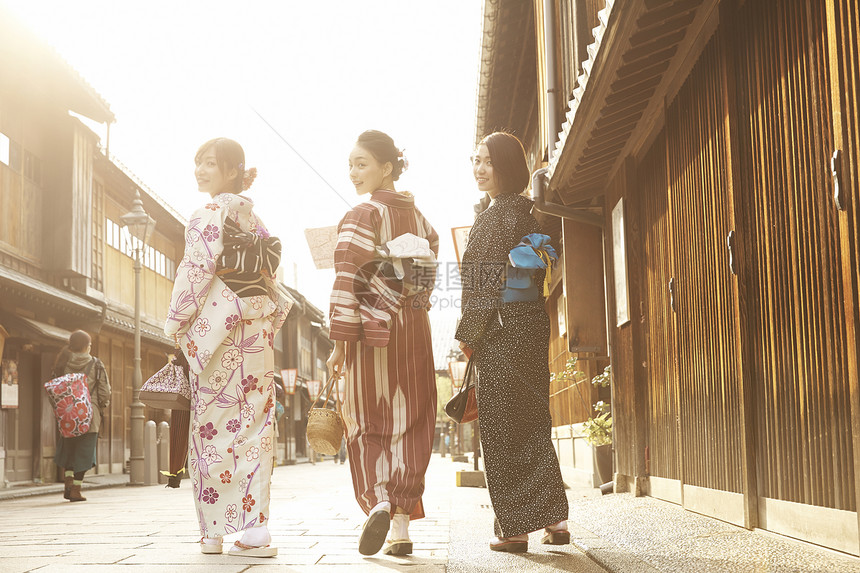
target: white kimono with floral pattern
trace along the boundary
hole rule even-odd
[[[284,322],[293,302],[282,296],[274,282],[267,279],[269,296],[238,298],[215,273],[217,259],[223,249],[223,225],[227,216],[236,221],[242,230],[253,232],[262,237],[269,236],[266,228],[252,211],[253,201],[240,195],[218,194],[212,201],[194,213],[186,229],[186,246],[184,256],[178,267],[165,329],[166,334],[176,337],[189,363],[192,392],[189,449],[189,465],[201,533],[206,537],[218,537],[264,523],[269,519],[269,491],[274,459],[275,414],[274,363],[273,343],[275,334]]]

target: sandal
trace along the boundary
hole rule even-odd
[[[374,512],[369,516],[364,525],[359,540],[359,552],[363,555],[372,555],[377,553],[382,547],[385,542],[386,536],[389,530],[391,517],[389,510],[383,509]]]
[[[407,539],[405,540],[388,540],[388,544],[383,551],[383,554],[395,556],[403,556],[411,554],[413,549],[413,544],[411,540]]]
[[[528,548],[528,535],[521,535],[504,538],[505,537],[496,537],[491,540],[489,545],[491,550],[495,551],[513,553],[520,553],[527,552]]]
[[[203,540],[207,538],[201,538],[199,542],[201,553],[206,554],[221,554],[223,546],[221,542],[217,543],[207,543]]]
[[[554,530],[550,528],[545,528],[543,537],[542,538],[542,544],[555,545],[566,545],[570,543],[570,532],[565,529]]]
[[[542,544],[557,545],[566,545],[570,543],[570,533],[567,526],[567,521],[564,520],[549,526],[544,529],[544,534],[542,538]]]
[[[269,545],[261,546],[252,546],[244,544],[240,541],[237,540],[229,550],[228,555],[236,556],[265,558],[277,556],[278,552],[277,547],[273,547]]]

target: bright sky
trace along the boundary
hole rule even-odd
[[[293,262],[297,271],[298,289],[325,312],[334,272],[315,270],[302,230],[336,224],[349,207],[253,112],[256,108],[352,206],[360,201],[347,177],[347,157],[358,134],[365,129],[386,130],[405,151],[411,165],[396,186],[414,192],[418,206],[442,237],[442,264],[454,260],[450,228],[471,224],[477,192],[468,161],[474,141],[475,104],[481,39],[481,0],[418,0],[226,1],[0,0],[55,49],[108,101],[117,119],[110,132],[111,152],[154,191],[187,218],[203,201],[193,177],[193,156],[200,143],[218,135],[236,139],[244,146],[248,165],[258,167],[260,173],[250,193],[268,227],[284,241],[287,284],[293,285]],[[459,296],[459,288],[448,291],[442,283],[443,307]],[[95,128],[104,140],[106,130]]]

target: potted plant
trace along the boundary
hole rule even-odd
[[[564,380],[575,385],[584,404],[588,404],[593,413],[582,425],[583,436],[587,443],[592,446],[594,470],[601,485],[612,481],[612,430],[613,422],[610,405],[602,399],[590,405],[590,395],[586,396],[578,383],[587,379],[586,375],[577,368],[577,357],[572,357],[567,362],[563,371],[553,375],[553,379]],[[607,366],[602,372],[591,379],[591,383],[594,387],[609,389],[611,376],[611,366]]]
[[[594,405],[594,409],[597,415],[591,417],[583,423],[583,432],[586,441],[593,446],[599,447],[612,444],[612,418],[609,405],[601,400]]]
[[[611,447],[613,436],[612,430],[613,422],[610,405],[601,400],[593,405],[594,415],[584,422],[583,429],[586,441],[593,446],[594,465],[602,485],[612,481],[612,454]],[[592,385],[602,388],[608,388],[611,380],[611,366],[607,365],[603,372],[593,377],[591,381]]]

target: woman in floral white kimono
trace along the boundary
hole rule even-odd
[[[177,272],[164,332],[175,338],[189,364],[192,393],[189,450],[189,464],[201,534],[202,553],[221,553],[223,535],[243,530],[243,536],[228,552],[233,555],[268,557],[278,554],[268,530],[270,480],[274,463],[275,404],[273,340],[292,304],[281,296],[270,274],[265,271],[231,272],[223,266],[232,251],[224,249],[225,236],[230,230],[258,238],[269,237],[266,228],[252,210],[254,202],[238,193],[250,186],[257,170],[244,170],[244,152],[237,142],[221,138],[206,142],[195,155],[195,173],[199,190],[210,195],[212,200],[193,214],[186,229],[186,249]]]

